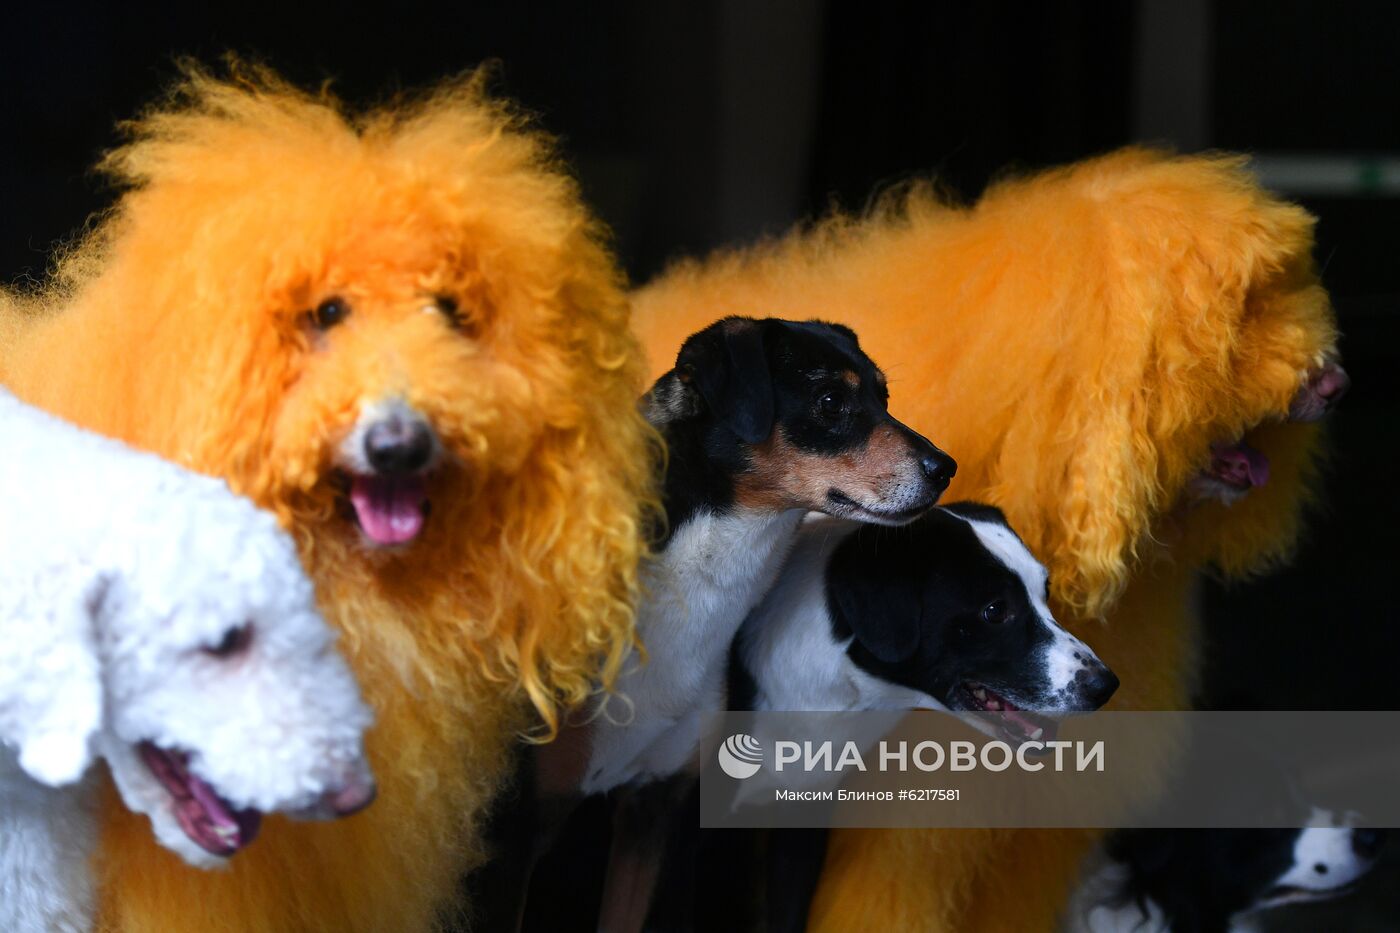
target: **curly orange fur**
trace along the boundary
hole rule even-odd
[[[888,197],[866,218],[835,217],[782,240],[677,266],[635,296],[638,327],[659,372],[686,333],[723,314],[754,313],[834,319],[855,327],[867,351],[889,373],[893,412],[951,453],[960,465],[948,497],[995,502],[1049,568],[1057,615],[1091,644],[1124,681],[1113,708],[1168,709],[1187,705],[1197,666],[1197,632],[1189,598],[1194,572],[1208,566],[1237,577],[1283,560],[1293,543],[1317,448],[1314,426],[1280,423],[1305,372],[1336,349],[1331,309],[1311,264],[1312,218],[1300,208],[1268,197],[1232,157],[1178,157],[1142,150],[1126,151],[994,187],[972,208],[948,207],[921,185]],[[1090,835],[1049,832],[846,831],[835,834],[813,917],[814,930],[1050,930]],[[1210,459],[1209,444],[1245,433],[1272,461],[1272,480],[1232,507],[1182,504],[1186,482]]]
[[[364,113],[351,113],[327,93],[304,94],[263,69],[235,65],[226,81],[193,67],[169,98],[126,127],[131,139],[101,165],[123,188],[116,205],[84,240],[60,259],[53,282],[37,296],[7,301],[0,375],[18,394],[70,419],[216,475],[278,514],[296,536],[322,602],[378,716],[368,746],[381,788],[375,807],[333,825],[271,821],[262,838],[222,873],[192,872],[155,845],[141,822],[109,806],[101,859],[106,921],[122,930],[428,930],[452,907],[463,873],[481,858],[474,822],[502,776],[508,745],[534,719],[552,731],[560,707],[578,703],[612,678],[630,647],[642,529],[653,509],[654,438],[637,411],[643,369],[616,266],[547,143],[471,78]],[[371,552],[338,508],[330,457],[364,401],[401,396],[431,420],[449,455],[429,481],[433,509],[421,538],[401,552]],[[344,324],[321,335],[305,325],[304,312],[334,294],[353,310]],[[462,326],[423,309],[442,293],[457,299]]]

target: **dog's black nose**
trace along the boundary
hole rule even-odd
[[[366,458],[375,471],[382,473],[404,473],[418,471],[427,465],[433,453],[434,439],[431,429],[423,419],[396,413],[372,425],[365,434],[364,445]]]
[[[922,471],[928,482],[939,490],[946,489],[957,470],[956,462],[950,457],[940,451],[936,451],[920,460]]]
[[[1352,847],[1355,854],[1362,858],[1373,859],[1378,856],[1384,844],[1386,835],[1383,830],[1371,829],[1354,829],[1352,833]]]
[[[1075,672],[1074,680],[1079,692],[1086,703],[1094,710],[1103,706],[1117,690],[1120,684],[1119,678],[1105,665],[1097,661],[1091,661],[1084,667]]]

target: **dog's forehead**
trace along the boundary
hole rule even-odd
[[[909,560],[911,572],[921,576],[936,592],[952,590],[970,599],[984,598],[1019,579],[1014,570],[981,540],[972,522],[942,507],[934,509],[910,525],[897,529],[872,528],[866,533],[876,540],[903,541],[893,547],[906,553],[884,553],[876,555],[882,560]]]
[[[1048,572],[1011,527],[1000,510],[987,506],[963,504],[948,507],[948,511],[967,524],[981,546],[1011,573],[1021,580],[1030,594],[1037,595],[1043,591],[1048,581]]]
[[[874,363],[860,348],[856,334],[845,326],[819,321],[790,322],[785,320],[780,331],[778,353],[796,370],[809,378],[822,379],[834,376],[859,385],[882,377]]]

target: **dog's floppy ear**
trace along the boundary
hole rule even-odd
[[[772,432],[774,420],[773,386],[765,346],[766,322],[732,317],[718,322],[688,338],[678,354],[676,372],[679,379],[697,391],[713,415],[747,444],[754,445],[765,441]]]
[[[63,786],[79,779],[93,760],[93,741],[103,722],[102,682],[93,626],[94,607],[102,600],[100,588],[90,592],[66,593],[54,603],[44,603],[45,613],[0,619],[0,740],[16,749],[20,766],[31,778],[50,786]]]
[[[897,664],[910,659],[918,648],[921,630],[923,600],[917,577],[898,572],[902,563],[893,552],[903,551],[891,539],[900,535],[898,529],[867,527],[852,533],[833,553],[827,572],[827,602],[838,638],[848,631],[878,662]]]

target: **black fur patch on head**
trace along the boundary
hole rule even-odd
[[[773,428],[773,389],[767,345],[771,322],[729,317],[691,336],[683,345],[678,355],[675,370],[682,382],[693,386],[713,418],[746,445],[758,444],[769,436]]]
[[[826,576],[828,606],[836,640],[854,639],[847,651],[854,664],[881,678],[925,693],[956,709],[958,689],[971,680],[996,689],[1019,685],[1021,693],[1047,690],[1044,671],[1034,658],[1054,635],[1032,606],[1025,581],[986,549],[962,513],[1005,524],[998,510],[983,506],[938,507],[907,526],[896,528],[863,526],[848,536],[832,553]],[[989,623],[983,610],[998,601],[1004,604],[1006,619]]]
[[[798,449],[833,456],[862,446],[876,425],[888,417],[887,397],[874,362],[862,351],[855,333],[846,326],[818,321],[780,322],[781,336],[775,343],[776,371],[782,375],[774,381],[776,420],[789,442]]]

